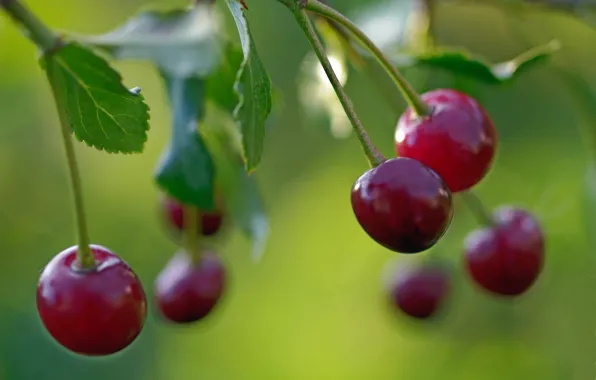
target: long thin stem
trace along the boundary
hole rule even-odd
[[[341,83],[337,77],[327,56],[325,50],[313,24],[305,10],[297,8],[292,10],[298,23],[303,30],[318,58],[330,82],[333,87],[346,114],[349,119],[360,142],[366,156],[372,167],[376,167],[386,160],[373,144],[364,127],[358,117],[351,101],[345,92]]]
[[[382,96],[383,99],[391,109],[395,110],[399,116],[403,110],[401,107],[402,98],[398,96],[397,92],[394,93],[395,87],[391,84],[378,76],[369,63],[362,55],[352,44],[352,37],[348,34],[343,26],[335,21],[327,19],[319,15],[317,15],[321,20],[325,20],[336,33],[338,34],[344,48],[347,52],[351,63],[358,69],[367,75],[375,84],[375,86]]]
[[[404,97],[415,113],[420,116],[425,116],[429,115],[431,111],[429,106],[422,100],[406,79],[377,46],[349,19],[334,9],[316,0],[309,0],[306,6],[307,10],[316,13],[339,23],[352,33],[357,41],[364,47],[372,53],[380,64],[387,72],[401,91]]]
[[[469,209],[477,220],[478,223],[485,226],[490,226],[494,225],[494,221],[482,202],[472,191],[468,190],[468,191],[461,193],[461,198],[466,204]]]
[[[193,261],[197,262],[199,258],[198,249],[198,232],[201,226],[199,226],[200,220],[197,207],[190,205],[184,205],[184,232],[183,230],[184,237],[184,244],[187,252],[190,256]]]
[[[75,209],[75,213],[78,233],[78,246],[77,257],[80,268],[85,270],[94,268],[96,264],[95,260],[90,248],[90,242],[86,219],[86,215],[84,205],[82,183],[80,177],[77,160],[71,135],[71,130],[68,123],[66,115],[61,111],[64,107],[57,106],[58,110],[61,127],[61,134],[65,150],[70,177]],[[56,101],[60,98],[54,93]]]
[[[56,48],[61,42],[60,38],[52,31],[39,19],[32,13],[18,0],[0,0],[0,6],[17,24],[21,25],[28,35],[29,38],[44,52],[49,52]]]

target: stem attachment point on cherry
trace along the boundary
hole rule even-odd
[[[385,55],[363,31],[355,24],[345,16],[329,6],[317,0],[307,0],[306,10],[313,12],[338,23],[344,27],[354,36],[355,40],[370,52],[389,75],[398,87],[407,102],[415,113],[420,117],[429,116],[432,111],[429,106],[425,103],[407,80],[389,60]]]
[[[349,119],[371,166],[376,167],[386,160],[374,145],[356,113],[352,103],[335,73],[313,23],[304,9],[294,9],[290,8],[293,12],[298,23],[301,27],[321,64],[346,114]]]
[[[200,256],[198,251],[199,247],[198,231],[201,229],[200,222],[199,213],[197,207],[193,205],[184,205],[184,218],[183,216],[184,226],[183,232],[184,238],[184,246],[188,254],[194,262],[198,262]]]
[[[464,202],[475,218],[479,224],[489,227],[494,225],[494,221],[490,213],[486,208],[478,196],[471,191],[470,190],[461,193],[461,197]]]

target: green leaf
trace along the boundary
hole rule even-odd
[[[441,68],[452,72],[459,75],[468,76],[492,84],[498,84],[506,82],[512,79],[523,72],[538,64],[543,62],[562,47],[556,40],[544,45],[535,47],[510,60],[496,64],[491,64],[478,57],[473,56],[471,53],[463,50],[440,50],[414,55],[399,55],[392,57],[398,67],[425,66],[433,68]]]
[[[256,262],[262,257],[269,233],[269,223],[261,196],[256,182],[255,175],[250,175],[245,171],[241,153],[241,137],[232,119],[226,114],[212,107],[207,112],[208,116],[201,128],[201,132],[214,159],[217,173],[217,182],[226,201],[226,207],[235,225],[239,227],[252,242],[252,257]]]
[[[581,74],[576,72],[575,68],[555,68],[553,71],[557,76],[569,90],[573,106],[574,105],[582,138],[588,152],[588,161],[585,173],[583,193],[583,215],[588,236],[592,245],[596,245],[596,92]]]
[[[243,62],[243,52],[239,45],[231,43],[226,43],[222,61],[219,68],[206,79],[206,97],[218,105],[218,106],[232,114],[238,105],[238,96],[234,89],[238,71],[239,71]]]
[[[266,122],[272,107],[272,96],[270,79],[257,53],[254,41],[249,29],[248,22],[244,16],[241,4],[235,0],[227,0],[228,6],[238,27],[244,57],[235,86],[239,99],[239,103],[234,113],[235,118],[239,124],[242,134],[243,157],[245,161],[247,171],[251,172],[257,167],[262,157],[266,128]]]
[[[196,77],[182,78],[173,78],[162,72],[166,83],[171,104],[173,117],[172,136],[169,148],[164,154],[155,175],[155,179],[159,187],[171,196],[183,203],[194,205],[203,210],[214,210],[214,190],[215,170],[213,160],[198,129],[198,121],[202,118],[204,99],[204,80]]]
[[[165,12],[155,11],[146,11],[139,14],[115,30],[103,35],[91,37],[81,37],[81,40],[109,52],[114,58],[122,60],[144,60],[153,62],[160,70],[173,77],[207,76],[219,67],[222,56],[222,29],[219,16],[215,8],[208,5],[198,5],[192,8]]]
[[[126,153],[141,152],[147,139],[149,108],[138,93],[132,92],[123,86],[121,77],[118,72],[111,68],[106,61],[80,45],[70,42],[57,51],[42,57],[41,62],[53,91],[60,113],[66,116],[67,121],[74,131],[76,138],[97,149],[112,153]]]

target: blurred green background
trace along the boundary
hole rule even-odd
[[[596,129],[596,110],[589,107],[590,86],[596,90],[596,31],[567,16],[542,12],[522,18],[488,5],[440,5],[437,15],[437,33],[440,44],[463,46],[494,61],[509,59],[530,47],[558,37],[564,48],[550,63],[524,74],[511,84],[500,87],[483,86],[437,71],[409,73],[419,90],[440,86],[457,86],[478,96],[498,125],[501,141],[495,168],[478,188],[478,193],[490,208],[507,203],[527,207],[538,215],[547,233],[547,259],[544,274],[530,293],[514,301],[489,297],[471,285],[461,267],[462,239],[476,225],[467,210],[457,201],[455,221],[445,238],[431,251],[415,256],[398,256],[375,244],[358,226],[348,201],[351,183],[368,167],[355,138],[333,139],[324,120],[316,122],[300,106],[296,82],[308,46],[286,10],[273,0],[250,0],[250,18],[260,54],[284,100],[267,139],[264,160],[258,174],[271,219],[271,236],[261,264],[250,261],[250,245],[239,232],[219,247],[229,267],[231,281],[225,300],[210,319],[190,327],[166,326],[152,313],[141,336],[128,350],[103,360],[74,357],[52,342],[37,318],[34,293],[39,273],[52,256],[75,243],[70,191],[51,93],[37,64],[35,49],[4,16],[0,21],[0,380],[140,379],[147,380],[277,380],[502,379],[581,380],[596,378],[596,267],[590,203],[585,203],[586,173],[589,157],[580,130]],[[169,112],[158,74],[147,64],[119,63],[127,86],[141,86],[152,111],[149,141],[144,155],[109,155],[78,144],[92,240],[121,254],[141,277],[150,295],[154,278],[176,249],[158,220],[158,192],[152,181],[153,170],[168,137]],[[392,313],[387,307],[381,277],[388,263],[417,261],[432,254],[453,262],[456,284],[442,317],[431,323],[415,323]],[[28,0],[27,4],[52,26],[81,33],[101,33],[120,24],[146,2],[139,0],[66,0],[55,2]],[[367,77],[352,70],[347,88],[374,141],[387,156],[393,154],[393,133],[398,113],[386,104]],[[586,79],[585,93],[570,90],[551,65],[555,64]],[[339,9],[355,16],[373,0],[337,1]],[[183,1],[161,0],[160,5],[186,5]]]

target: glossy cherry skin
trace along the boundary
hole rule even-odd
[[[357,220],[368,235],[380,244],[391,250],[402,253],[415,253],[423,251],[434,245],[447,229],[451,221],[453,213],[451,193],[441,178],[433,171],[416,160],[405,158],[395,158],[386,161],[380,165],[364,173],[353,185],[351,196],[352,207]]]
[[[494,226],[476,230],[469,234],[465,241],[465,265],[470,276],[479,286],[492,293],[507,296],[515,296],[524,293],[534,284],[542,270],[544,261],[544,237],[538,222],[531,214],[524,210],[511,207],[501,207],[493,213]]]
[[[226,279],[225,269],[219,258],[214,254],[204,252],[199,262],[195,263],[186,252],[178,252],[170,261],[158,276],[155,283],[155,295],[156,303],[162,316],[169,321],[181,324],[194,322],[202,319],[209,315],[216,305],[224,292]]]
[[[162,197],[161,206],[165,217],[171,226],[175,228],[178,231],[182,231],[185,225],[184,220],[185,217],[184,212],[184,207],[181,203],[174,199],[169,197]],[[221,229],[223,218],[223,213],[220,211],[212,211],[210,212],[199,212],[198,221],[199,234],[205,236],[211,236],[217,233]]]
[[[78,265],[77,256],[78,246],[71,247],[61,252],[50,261],[42,272],[37,289],[37,307],[41,320],[48,331],[62,346],[76,353],[91,356],[109,355],[120,351],[130,345],[140,333],[144,325],[147,313],[146,295],[139,279],[130,267],[118,256],[106,248],[98,245],[90,245],[91,249],[96,261],[96,269],[82,270]]]
[[[496,128],[484,108],[473,98],[463,93],[449,89],[438,89],[421,95],[422,100],[429,105],[431,112],[430,116],[418,117],[410,107],[401,116],[396,127],[395,140],[396,150],[399,156],[412,158],[418,160],[434,170],[442,177],[453,193],[464,191],[474,186],[484,178],[492,165],[496,150],[498,138]]]
[[[398,273],[393,284],[390,295],[390,300],[394,307],[408,315],[414,318],[421,319],[426,319],[432,317],[438,310],[443,303],[450,290],[450,274],[445,267],[438,265],[422,265],[417,267],[407,268]]]

